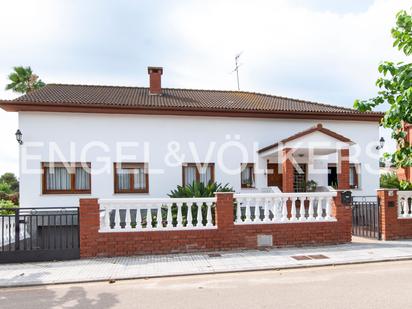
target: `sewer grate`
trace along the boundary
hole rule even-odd
[[[314,260],[321,259],[328,259],[330,258],[324,255],[320,254],[318,255],[309,255],[307,256],[311,258],[312,259],[316,259]]]
[[[291,256],[291,258],[292,258],[299,261],[304,260],[315,260],[324,259],[328,259],[330,258],[324,255],[320,254],[318,255],[305,255]]]
[[[299,261],[302,260],[310,260],[311,258],[307,256],[301,255],[299,256],[291,256],[292,258]]]
[[[221,254],[217,253],[212,253],[208,254],[208,257],[213,258],[217,257],[221,257]]]

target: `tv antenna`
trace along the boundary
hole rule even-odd
[[[239,63],[239,59],[243,52],[243,51],[241,52],[235,56],[235,69],[231,72],[236,72],[237,81],[237,85],[238,91],[240,90],[239,73],[239,67],[242,65]]]

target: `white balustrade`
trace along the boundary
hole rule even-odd
[[[338,194],[334,190],[327,192],[314,192],[292,193],[247,193],[235,194],[236,210],[235,224],[253,224],[288,223],[321,222],[336,221],[332,214],[332,200]],[[261,207],[264,210],[263,217],[260,211]]]
[[[216,198],[168,198],[158,199],[152,198],[130,199],[100,199],[99,202],[101,214],[100,227],[100,232],[140,232],[145,231],[192,230],[213,229],[217,228],[213,219],[214,206],[216,203]]]
[[[401,218],[412,219],[412,191],[399,191],[397,192],[398,196],[398,218]]]

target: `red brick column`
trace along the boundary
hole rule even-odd
[[[385,240],[398,239],[398,231],[399,225],[398,218],[397,195],[397,189],[378,189],[377,193],[380,205],[380,231],[382,239]]]
[[[350,149],[347,148],[339,150],[338,155],[338,176],[337,174],[338,180],[338,189],[341,190],[346,190],[350,189],[349,180],[349,166],[350,168],[349,159],[349,150]]]
[[[232,192],[217,192],[216,195],[217,200],[216,203],[216,224],[219,230],[224,230],[233,229],[234,225],[234,201]]]
[[[293,163],[291,159],[292,153],[291,155],[292,149],[288,148],[286,148],[282,150],[282,186],[283,192],[294,192],[294,168]]]
[[[351,242],[352,238],[352,210],[351,205],[346,205],[342,204],[341,199],[341,192],[338,191],[337,196],[333,199],[332,212],[333,216],[337,219],[338,223],[338,227],[335,232],[338,233],[340,241],[343,242]]]
[[[79,215],[80,233],[80,258],[96,256],[98,252],[98,248],[97,239],[99,238],[98,231],[100,226],[100,222],[99,205],[97,199],[80,199],[80,211]]]

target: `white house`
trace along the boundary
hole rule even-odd
[[[77,206],[81,197],[111,198],[116,197],[164,197],[179,185],[191,183],[195,180],[206,182],[213,180],[233,187],[237,192],[262,191],[274,186],[284,191],[303,191],[309,180],[314,180],[319,187],[331,185],[353,190],[354,195],[374,195],[379,183],[379,123],[382,113],[361,113],[352,109],[264,94],[239,91],[226,91],[161,88],[162,67],[149,67],[150,87],[125,87],[49,84],[43,88],[10,101],[0,101],[0,107],[7,111],[19,113],[19,129],[23,135],[20,156],[21,205],[25,207],[42,206]],[[299,163],[291,168],[288,163]],[[349,150],[349,162],[345,157]]]

